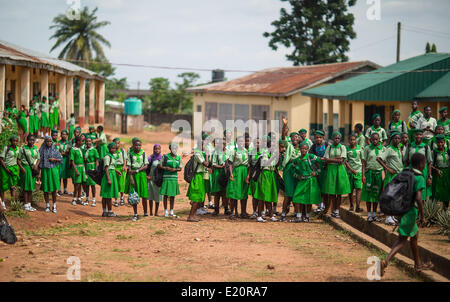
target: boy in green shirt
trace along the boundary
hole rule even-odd
[[[349,146],[347,146],[347,159],[345,163],[350,184],[351,191],[349,195],[350,206],[349,210],[352,211],[354,210],[353,203],[353,199],[355,199],[356,208],[355,211],[358,212],[362,212],[362,209],[360,207],[361,192],[362,186],[362,155],[364,149],[359,145],[357,143],[357,134],[351,134],[349,137]],[[355,198],[352,196],[355,191]]]

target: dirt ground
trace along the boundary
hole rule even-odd
[[[216,218],[206,214],[200,223],[190,223],[185,220],[190,207],[186,195],[187,185],[179,174],[181,195],[176,199],[175,211],[180,217],[176,219],[160,217],[143,217],[135,223],[131,221],[132,209],[129,205],[112,209],[120,216],[115,218],[101,218],[101,202],[95,208],[90,206],[71,205],[69,196],[58,198],[57,214],[43,212],[45,204],[40,204],[37,211],[29,214],[29,218],[10,218],[10,222],[15,228],[19,240],[13,247],[0,242],[0,281],[67,281],[66,273],[71,264],[67,264],[67,257],[76,256],[81,260],[81,281],[367,281],[366,272],[369,267],[366,260],[373,255],[381,256],[354,241],[346,234],[335,229],[321,220],[313,218],[309,224],[277,223],[258,223],[249,219],[230,220],[222,214]],[[154,142],[162,143],[164,153],[168,150],[167,145],[174,135],[169,132],[146,132],[141,136],[144,140],[144,150],[150,155]],[[390,266],[383,281],[418,281],[394,266]],[[158,214],[163,215],[162,202]],[[247,210],[251,213],[251,201]],[[139,214],[144,213],[139,205]]]

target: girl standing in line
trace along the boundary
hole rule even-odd
[[[328,204],[326,206],[322,214],[325,215],[331,202],[333,205],[331,217],[340,218],[339,212],[342,196],[351,192],[350,184],[344,163],[347,157],[347,150],[345,146],[341,144],[341,140],[342,134],[337,131],[332,134],[333,144],[328,146],[324,155],[327,166],[327,175],[323,192],[329,196]]]
[[[231,212],[230,219],[238,218],[238,206],[237,201],[240,200],[240,201],[248,199],[248,187],[249,181],[248,168],[248,151],[244,148],[245,140],[243,136],[239,136],[237,139],[237,148],[231,152],[228,159],[230,164],[229,168],[230,178],[227,184],[226,193],[226,197],[230,200]],[[235,214],[233,218],[233,210]]]
[[[296,217],[290,222],[309,222],[310,215],[313,204],[319,204],[321,201],[321,193],[319,184],[317,179],[316,166],[321,159],[314,155],[308,152],[309,148],[308,144],[305,140],[300,146],[301,155],[294,162],[294,171],[293,175],[299,180],[296,187],[293,198],[293,202],[295,207]]]
[[[121,146],[120,138],[114,138],[113,142],[116,144],[116,151],[114,155],[116,162],[116,171],[119,172],[117,175],[119,191],[120,199],[120,205],[124,205],[124,197],[126,177],[127,163],[127,158],[125,150],[124,150]],[[119,206],[118,200],[116,198],[115,201],[114,206],[117,207]],[[150,216],[152,211],[150,206]]]
[[[61,139],[56,146],[60,153],[62,157],[62,161],[60,165],[59,166],[59,171],[61,179],[63,183],[64,192],[63,193],[59,190],[58,194],[60,195],[65,194],[65,195],[69,194],[67,190],[68,179],[71,178],[70,167],[70,144],[68,140],[68,134],[67,130],[62,130],[61,133]]]
[[[360,207],[361,192],[362,186],[362,156],[363,150],[360,145],[357,144],[356,139],[356,134],[351,134],[349,137],[349,145],[347,148],[347,160],[345,164],[348,170],[348,174],[350,186],[351,191],[349,195],[350,206],[349,210],[352,211],[354,210],[353,199],[355,199],[355,206],[356,204],[355,212],[362,212],[362,209]]]
[[[53,116],[51,117],[53,121],[52,123],[54,128],[59,128],[59,109],[60,105],[59,100],[57,94],[56,95],[54,100],[52,103],[51,109],[53,113]]]
[[[364,149],[362,164],[362,175],[363,187],[361,196],[361,200],[366,202],[368,215],[367,221],[372,222],[374,221],[378,222],[380,221],[376,214],[379,198],[383,185],[382,172],[383,168],[377,160],[377,158],[381,156],[385,150],[384,146],[380,142],[379,133],[373,132],[370,139],[371,144]]]
[[[174,211],[174,204],[175,196],[179,195],[180,193],[178,181],[178,172],[182,171],[183,165],[181,160],[181,156],[177,155],[178,148],[178,144],[174,143],[169,144],[170,153],[166,154],[167,160],[165,163],[161,162],[160,167],[164,170],[162,186],[161,187],[160,193],[163,197],[164,201],[165,217],[175,216]],[[167,201],[170,197],[170,215],[167,207]]]
[[[363,132],[363,126],[361,123],[357,123],[354,128],[354,130],[356,138],[356,144],[360,146],[361,149],[364,149],[366,145],[366,141]]]
[[[125,193],[128,194],[132,193],[133,188],[142,200],[144,214],[144,218],[148,216],[147,207],[148,191],[147,178],[145,172],[149,163],[144,151],[142,149],[142,145],[141,141],[137,138],[133,138],[132,142],[133,144],[132,148],[129,150],[127,159],[126,163],[128,168],[126,180],[125,185]],[[133,220],[134,221],[138,220],[137,208],[137,204],[133,204],[134,215]],[[118,173],[119,177],[121,175]]]
[[[383,190],[387,184],[392,181],[395,176],[403,170],[403,157],[399,147],[400,141],[401,140],[399,132],[392,132],[390,139],[390,144],[377,160],[383,167],[385,172],[385,177],[383,187]],[[397,223],[396,219],[392,216],[387,216],[385,220],[385,224],[390,225],[394,225]]]
[[[34,135],[35,137],[35,139],[37,139],[36,132],[37,132],[37,128],[35,118],[36,113],[34,108],[35,98],[33,97],[30,101],[30,103],[28,113],[28,123],[29,127],[28,131],[29,133]]]
[[[19,186],[21,187],[24,192],[24,198],[25,202],[24,209],[31,212],[37,210],[31,206],[32,198],[32,192],[34,191],[37,177],[33,176],[33,171],[38,171],[39,161],[39,153],[35,145],[35,140],[34,136],[30,134],[27,138],[27,145],[23,146],[20,150],[18,159],[18,163],[21,173],[19,182]]]
[[[437,121],[437,125],[440,126],[442,126],[444,129],[444,133],[445,137],[447,140],[450,139],[450,120],[447,116],[448,114],[447,106],[445,106],[439,109],[439,113],[441,118]]]
[[[41,170],[40,179],[41,177],[41,189],[44,193],[44,198],[46,202],[46,207],[45,211],[50,213],[49,193],[53,194],[52,195],[52,199],[53,203],[52,212],[57,214],[56,205],[56,201],[57,193],[60,189],[60,185],[59,166],[62,160],[61,154],[54,145],[50,136],[46,136],[42,145],[39,151],[40,153],[40,161],[39,165]]]
[[[401,134],[403,133],[407,133],[408,129],[407,128],[406,122],[400,120],[400,114],[401,114],[400,110],[397,109],[393,111],[392,116],[392,121],[388,123],[387,131],[387,135],[389,138],[391,137],[393,132],[397,132]]]
[[[432,150],[438,149],[437,148],[437,135],[442,134],[444,135],[445,131],[444,127],[440,125],[437,125],[435,129],[435,136],[430,139],[429,145],[431,149]],[[445,139],[445,147],[450,148],[450,139],[449,141],[446,137]]]
[[[97,127],[98,139],[94,140],[94,141],[97,145],[97,149],[101,158],[103,158],[106,154],[108,150],[107,145],[107,139],[106,135],[103,130],[105,129],[101,125]]]
[[[74,135],[77,136],[73,133],[75,133],[75,115],[73,112],[70,116],[69,120],[68,118],[67,121],[66,126],[68,130],[69,136],[68,135],[69,140],[72,140],[74,137]],[[81,128],[79,129],[80,133],[77,135],[81,135]]]
[[[427,145],[433,136],[434,136],[437,123],[436,119],[431,116],[432,114],[432,110],[430,106],[426,106],[424,109],[424,115],[418,120],[417,129],[421,129],[424,130],[423,138],[423,142]]]
[[[81,136],[75,137],[75,146],[72,146],[70,153],[70,163],[72,175],[72,178],[74,186],[74,197],[71,205],[76,205],[77,203],[82,205],[86,205],[89,203],[81,201],[81,189],[82,185],[86,180],[86,173],[85,169],[83,153],[81,149],[82,145],[82,141]]]
[[[118,198],[118,190],[117,175],[115,169],[115,160],[113,155],[116,151],[116,147],[115,143],[111,142],[107,147],[108,151],[103,160],[105,173],[102,178],[100,195],[102,198],[102,208],[103,210],[102,217],[116,217],[117,215],[112,210],[112,198]]]
[[[50,132],[50,122],[48,114],[48,110],[47,97],[45,96],[43,96],[41,106],[41,128],[42,132],[44,135],[48,135]]]
[[[96,169],[98,164],[99,156],[98,152],[92,143],[92,139],[90,137],[86,137],[85,142],[86,140],[86,146],[85,150],[83,154],[86,165],[86,170],[91,171]],[[89,204],[89,188],[91,188],[92,196],[92,202],[91,206],[96,207],[96,201],[95,199],[96,195],[96,183],[88,174],[84,183],[84,190],[86,194],[86,204]]]
[[[298,133],[299,133],[300,139],[302,142],[306,142],[308,146],[308,150],[313,144],[313,143],[311,139],[307,138],[307,130],[305,129],[300,129]]]
[[[1,182],[0,191],[0,199],[4,202],[4,192],[10,189],[11,200],[15,200],[15,189],[18,184],[19,180],[19,171],[18,160],[20,149],[18,146],[19,140],[16,135],[12,135],[9,140],[10,144],[4,147],[0,155],[0,184]]]
[[[226,148],[226,139],[216,139],[217,144],[222,145],[222,150],[217,152],[217,147],[214,151],[212,158],[212,167],[213,171],[211,179],[211,192],[214,197],[214,210],[213,215],[215,216],[219,214],[220,204],[220,198],[222,198],[222,203],[227,205],[226,199],[225,192],[226,187],[223,187],[219,181],[219,179],[225,177]],[[228,209],[226,206],[225,213]]]
[[[19,118],[18,123],[19,127],[20,139],[21,142],[25,142],[27,141],[26,136],[27,138],[28,131],[27,116],[28,114],[24,104],[23,106],[22,104],[21,109],[18,114]]]
[[[253,151],[251,148],[249,151],[249,169],[252,170],[259,169],[261,168],[256,166],[261,155],[260,144],[259,138],[256,138],[255,141]],[[253,213],[250,218],[256,218],[261,216],[258,216],[258,206],[260,201],[256,198],[255,199],[255,194],[257,183],[252,177],[250,177],[249,181],[249,195],[253,196],[252,201]],[[264,208],[264,202],[263,204],[262,202],[263,206]]]
[[[154,215],[158,217],[159,204],[161,200],[160,189],[153,180],[155,178],[155,174],[158,167],[162,161],[163,157],[161,151],[161,147],[158,143],[153,146],[153,154],[148,158],[150,169],[149,174],[147,177],[148,181],[149,201],[150,212],[150,216],[153,215],[153,200],[155,203],[155,210]]]
[[[381,119],[380,114],[377,113],[372,116],[372,121],[373,125],[367,129],[365,136],[366,136],[366,143],[370,145],[370,139],[373,133],[377,133],[380,139],[380,142],[384,147],[387,142],[387,135],[385,129],[384,129],[380,126],[381,122]]]
[[[275,172],[276,166],[278,162],[276,154],[271,154],[271,151],[277,147],[276,143],[272,149],[271,138],[267,136],[262,138],[261,145],[261,171],[257,180],[255,186],[254,198],[258,201],[259,208],[263,208],[259,205],[264,202],[269,212],[270,221],[274,222],[278,221],[274,214],[273,204],[276,204],[278,201],[278,194],[277,181]],[[259,213],[257,220],[259,222],[266,222],[262,217],[262,213]],[[263,146],[267,146],[266,148]]]
[[[319,213],[325,209],[325,204],[329,203],[328,202],[328,195],[324,193],[324,189],[327,171],[326,170],[326,165],[325,161],[319,161],[319,168],[317,172],[318,176],[319,185],[321,189],[322,201],[318,207],[315,212]],[[328,144],[324,140],[325,133],[321,130],[316,130],[314,134],[315,143],[311,147],[309,153],[313,154],[320,158],[323,158]]]
[[[433,198],[444,203],[444,210],[448,209],[448,205],[450,200],[450,151],[447,147],[445,143],[445,137],[442,133],[436,136],[437,142],[437,148],[433,150],[433,156],[432,171],[433,169],[432,188]]]
[[[201,221],[199,219],[194,217],[200,204],[204,202],[206,193],[205,186],[205,178],[204,176],[209,166],[208,158],[206,152],[200,149],[194,150],[194,167],[196,167],[195,173],[193,178],[189,185],[186,196],[188,197],[192,204],[190,213],[186,221],[195,222]],[[203,150],[206,150],[207,146],[207,141],[203,140],[198,142],[197,146],[203,146]]]

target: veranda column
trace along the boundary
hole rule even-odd
[[[360,101],[354,101],[356,102],[352,102],[352,129],[357,123],[361,123],[363,126],[364,128],[364,110],[364,102]]]
[[[328,107],[327,111],[328,119],[328,135],[327,135],[329,139],[333,138],[331,137],[333,130],[334,111],[333,107],[333,103],[334,103],[333,99],[328,99]]]
[[[104,111],[105,93],[105,83],[102,81],[100,81],[99,84],[99,94],[98,105],[99,119],[99,123],[103,125],[104,121]]]
[[[310,98],[310,123],[308,131],[308,134],[310,134],[313,129],[317,129],[317,98],[311,97]]]
[[[73,102],[74,96],[73,81],[73,77],[69,76],[67,76],[66,79],[66,85],[67,89],[66,94],[67,95],[66,100],[67,114],[67,118],[71,117],[70,116],[74,111],[74,106]]]
[[[20,106],[23,105],[27,106],[29,104],[30,86],[30,68],[24,67],[21,68],[20,79],[20,103],[17,109],[20,110]]]
[[[42,99],[45,95],[46,99],[46,101],[47,107],[48,109],[47,114],[49,114],[49,109],[50,109],[48,105],[48,85],[49,75],[47,70],[42,70],[41,73],[40,77],[41,95]]]
[[[91,79],[89,81],[89,123],[90,125],[94,125],[95,121],[95,80]]]
[[[84,127],[85,123],[85,87],[86,83],[84,78],[80,78],[79,81],[80,81],[79,94],[79,112],[78,123],[80,127]]]
[[[346,138],[345,123],[346,118],[345,105],[345,101],[340,100],[339,103],[339,109],[338,120],[338,124],[339,130],[343,136],[341,139],[344,143],[345,136]]]
[[[59,107],[60,115],[60,130],[62,130],[66,129],[67,112],[66,99],[66,76],[62,74],[58,74],[58,87],[59,93],[60,109]]]
[[[323,109],[324,99],[320,98],[318,98],[316,99],[317,103],[317,129],[325,130],[323,128],[323,117],[324,117],[323,113]]]
[[[3,112],[5,107],[5,98],[6,80],[6,68],[5,64],[0,64],[0,111]]]

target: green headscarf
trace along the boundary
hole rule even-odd
[[[298,133],[296,132],[291,132],[289,135],[289,137],[292,137],[294,135],[298,135]]]
[[[321,136],[325,136],[325,135],[324,131],[320,130],[316,130],[314,134],[315,135]]]
[[[117,137],[113,139],[113,142],[120,141],[120,138]]]
[[[139,138],[135,137],[132,139],[132,143],[134,146],[135,143],[139,141],[140,142],[141,142]]]
[[[392,114],[393,117],[394,115],[394,114],[398,112],[400,114],[401,113],[400,110],[396,109],[395,109]]]
[[[68,134],[68,131],[67,130],[63,130],[62,129],[61,134],[65,134],[63,133]],[[52,132],[54,131],[58,131],[56,130],[52,130]]]
[[[441,134],[436,135],[435,137],[437,141],[444,140],[445,140],[445,135]]]
[[[401,135],[401,133],[397,131],[393,131],[390,136],[391,140],[395,135]]]
[[[342,134],[338,131],[336,131],[332,133],[332,138],[333,138],[338,135],[341,137],[342,137]]]
[[[302,129],[299,130],[298,133],[307,133],[307,130],[302,128]]]
[[[107,144],[108,150],[112,147],[114,146],[115,148],[116,144],[113,142],[109,143],[108,146]]]
[[[53,134],[57,133],[55,134],[59,133],[59,131],[54,129],[52,129],[51,132]]]
[[[374,115],[373,113],[372,120],[373,121],[378,117],[380,117],[380,114],[376,113]]]
[[[443,106],[445,107],[441,107],[439,110],[439,113],[443,112],[443,111],[447,110],[447,106]]]
[[[18,140],[19,139],[18,136],[13,134],[13,135],[10,136],[10,142],[13,140],[17,139]]]

